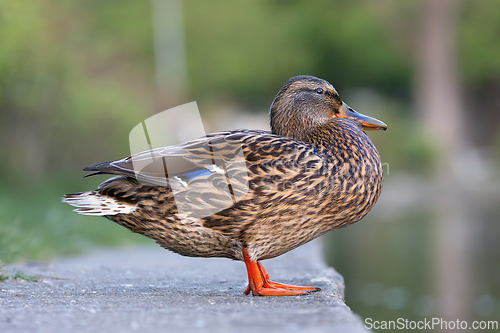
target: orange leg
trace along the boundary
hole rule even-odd
[[[251,292],[255,296],[282,296],[303,295],[320,290],[319,288],[313,287],[306,287],[290,285],[273,282],[269,280],[269,275],[263,266],[260,262],[251,260],[246,248],[244,246],[243,251],[244,259],[247,269],[249,280],[249,284],[245,291],[247,295]]]

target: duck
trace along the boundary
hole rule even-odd
[[[360,114],[343,102],[335,88],[327,81],[310,75],[301,75],[290,78],[275,96],[270,108],[270,131],[242,129],[218,132],[178,145],[152,149],[115,161],[94,164],[82,170],[92,172],[86,176],[105,174],[114,176],[99,185],[96,190],[65,195],[62,201],[75,207],[78,214],[102,216],[132,231],[153,239],[162,247],[184,256],[199,257],[221,257],[245,262],[248,274],[248,285],[244,293],[256,296],[284,296],[305,295],[321,290],[316,287],[285,284],[271,281],[261,261],[279,256],[333,230],[353,224],[367,215],[379,198],[383,182],[383,173],[380,155],[365,130],[387,130],[387,125],[380,120]]]

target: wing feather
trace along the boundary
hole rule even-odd
[[[323,165],[319,149],[303,142],[264,131],[233,131],[218,133],[179,145],[154,149],[136,154],[121,160],[95,164],[84,169],[98,174],[106,173],[126,176],[153,186],[170,186],[174,191],[174,195],[179,212],[183,217],[196,218],[203,218],[234,206],[238,202],[244,200],[247,195],[273,195],[289,191],[289,186],[308,186],[304,179],[315,179],[314,174],[319,172]],[[143,166],[137,173],[134,168],[138,163]]]

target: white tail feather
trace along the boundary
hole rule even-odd
[[[87,215],[102,216],[106,215],[129,214],[137,208],[137,205],[118,201],[113,198],[101,195],[95,191],[85,192],[65,195],[62,201],[79,208],[73,210],[80,214]]]

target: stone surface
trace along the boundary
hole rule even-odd
[[[100,250],[85,256],[64,258],[51,262],[36,262],[6,267],[4,273],[15,271],[43,277],[39,282],[29,282],[21,280],[8,280],[0,283],[0,332],[226,332],[365,332],[361,318],[354,314],[343,302],[343,279],[338,273],[324,265],[319,242],[313,242],[280,257],[263,262],[273,281],[292,284],[319,286],[323,291],[304,296],[286,297],[253,297],[242,294],[248,282],[244,263],[223,259],[188,258],[177,255],[157,247]]]

